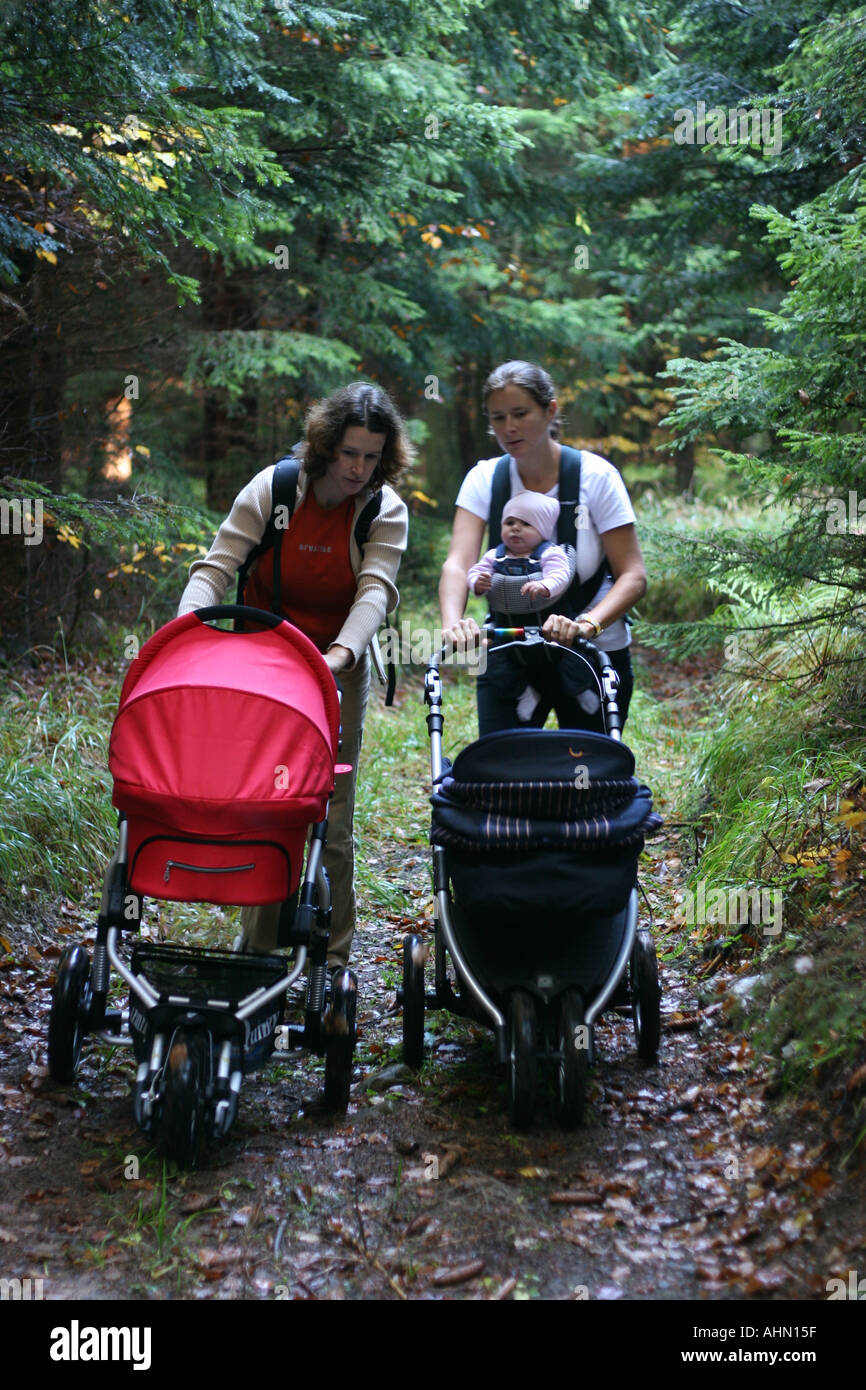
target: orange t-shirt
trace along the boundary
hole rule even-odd
[[[285,617],[303,632],[323,651],[335,640],[351,608],[357,589],[357,579],[351,567],[349,550],[355,506],[352,496],[335,508],[321,508],[310,486],[281,541],[281,608]],[[246,585],[244,603],[270,611],[272,599],[273,554],[270,549],[259,560]]]

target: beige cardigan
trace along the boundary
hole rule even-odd
[[[365,489],[356,499],[350,543],[350,564],[359,581],[353,604],[334,643],[352,651],[354,665],[371,644],[386,614],[394,609],[399,599],[395,581],[408,536],[408,512],[405,504],[391,487],[383,485],[380,511],[372,523],[363,556],[355,541],[354,526],[358,516],[374,489]],[[272,507],[272,480],[275,464],[260,471],[238,494],[207,555],[191,564],[188,581],[178,608],[178,616],[198,608],[222,604],[229,585],[252,548],[261,541]],[[298,480],[296,506],[300,506],[310,481],[302,468]]]

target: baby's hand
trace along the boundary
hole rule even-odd
[[[479,595],[487,592],[491,589],[492,581],[492,577],[486,573],[482,573],[476,580],[474,588],[474,594]]]
[[[521,594],[534,599],[550,597],[550,592],[546,585],[539,581],[529,581],[521,587]]]

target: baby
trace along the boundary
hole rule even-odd
[[[527,579],[520,592],[532,601],[533,609],[544,608],[568,588],[571,578],[569,563],[562,548],[552,542],[559,515],[558,500],[536,492],[522,492],[512,497],[504,508],[501,529],[501,545],[491,549],[468,571],[467,580],[472,593],[479,595],[490,591],[494,575],[534,574],[541,577]]]
[[[467,578],[470,590],[477,595],[489,592],[495,575],[533,575],[521,586],[520,593],[531,601],[533,610],[545,609],[568,589],[571,579],[571,570],[564,550],[550,540],[556,531],[560,508],[557,500],[537,492],[523,492],[513,496],[505,505],[501,529],[501,544],[485,553],[468,571]],[[516,699],[516,716],[520,723],[529,722],[541,698],[533,686],[525,684],[525,671],[514,653],[502,653],[509,658],[502,670],[502,687],[513,686]],[[491,614],[496,626],[511,626],[516,615],[496,612]]]

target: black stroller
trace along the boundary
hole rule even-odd
[[[426,670],[425,697],[431,744],[435,991],[426,994],[424,968],[428,947],[418,934],[404,938],[403,1048],[406,1064],[417,1068],[423,1059],[425,1007],[442,1009],[483,1022],[494,1029],[497,1060],[507,1064],[510,1121],[517,1127],[529,1126],[536,1108],[539,1063],[551,1063],[555,1073],[555,1109],[563,1128],[579,1126],[583,1117],[587,1068],[594,1057],[594,1022],[605,1009],[632,1013],[639,1056],[654,1061],[660,1040],[660,995],[657,958],[650,930],[638,928],[637,862],[647,834],[661,826],[648,790],[634,779],[634,756],[622,741],[616,695],[619,678],[602,651],[581,639],[574,649],[544,642],[545,659],[582,663],[598,692],[607,731],[515,729],[488,734],[465,748],[451,766],[442,758],[442,687],[436,654]],[[500,640],[490,657],[520,642],[541,643],[538,629],[487,629]],[[456,990],[446,966],[449,955],[456,975]]]

